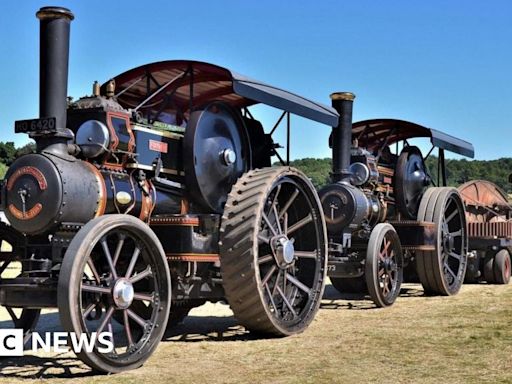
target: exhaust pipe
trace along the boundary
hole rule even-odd
[[[67,144],[68,140],[73,139],[73,134],[66,126],[68,72],[70,23],[74,19],[74,15],[69,9],[61,7],[43,7],[35,14],[40,21],[40,79],[39,112],[40,118],[51,117],[56,117],[56,134],[36,138],[38,151],[50,146],[54,147],[53,150],[63,151],[67,153],[67,149],[61,144]]]
[[[337,92],[331,94],[332,107],[339,113],[340,117],[338,126],[332,128],[332,181],[337,182],[350,178],[349,168],[350,164],[350,155],[352,143],[352,117],[354,94],[349,92]]]

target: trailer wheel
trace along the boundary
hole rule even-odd
[[[366,293],[367,289],[366,282],[364,276],[350,278],[330,277],[331,282],[335,289],[341,293]]]
[[[494,265],[494,259],[495,253],[493,252],[487,252],[483,261],[483,272],[484,280],[489,284],[494,284],[495,282]]]
[[[245,174],[237,181],[228,197],[221,223],[220,244],[221,270],[226,297],[236,317],[249,330],[265,334],[280,336],[290,335],[303,331],[313,319],[319,307],[324,288],[327,258],[327,238],[322,208],[317,194],[312,184],[300,171],[286,167],[256,169]]]
[[[108,352],[98,350],[102,346],[97,343],[92,351],[83,350],[77,354],[79,358],[95,370],[112,373],[140,367],[156,348],[164,333],[169,313],[171,284],[167,261],[159,240],[147,225],[134,217],[123,215],[106,215],[90,221],[76,234],[65,254],[60,271],[58,285],[58,306],[62,325],[66,331],[76,333],[79,338],[83,333],[92,338],[92,333],[110,332],[114,350]],[[142,310],[137,306],[144,306],[147,310]]]
[[[421,202],[418,213],[418,220],[436,223],[435,242],[436,251],[417,251],[417,272],[426,294],[454,295],[459,291],[463,283],[467,264],[467,243],[465,209],[461,197],[455,188],[448,187],[428,188]]]
[[[509,252],[505,249],[502,249],[495,255],[494,260],[494,280],[496,284],[508,284],[510,280],[511,274],[511,261]]]
[[[365,264],[365,274],[366,282],[370,296],[374,302],[379,307],[386,307],[392,305],[398,296],[400,292],[401,285],[403,280],[403,254],[399,238],[393,226],[387,223],[380,223],[375,226],[370,235]]]
[[[19,250],[23,244],[24,240],[22,235],[16,231],[10,226],[2,222],[0,225],[0,283],[3,279],[15,277],[21,273],[21,266],[19,262],[20,257]],[[4,307],[9,315],[12,323],[12,328],[23,329],[24,339],[24,345],[27,343],[38,322],[41,310],[39,309],[16,308],[12,307]]]

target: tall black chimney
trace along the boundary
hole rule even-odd
[[[340,115],[338,126],[332,128],[332,150],[333,154],[332,159],[332,181],[337,182],[350,177],[349,167],[350,165],[350,154],[352,142],[352,119],[353,101],[355,98],[355,94],[348,92],[337,92],[330,95],[333,107]]]
[[[38,151],[54,143],[66,143],[68,139],[72,138],[72,134],[66,127],[67,94],[69,49],[70,22],[75,18],[69,9],[58,7],[43,7],[35,14],[40,21],[40,117],[55,117],[57,132],[52,138],[47,137],[37,140]]]

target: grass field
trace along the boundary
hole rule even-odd
[[[452,297],[424,297],[420,285],[406,285],[402,295],[393,307],[385,309],[375,309],[371,303],[358,297],[342,297],[329,285],[319,313],[313,323],[303,334],[283,339],[253,339],[236,321],[225,306],[219,304],[193,310],[183,325],[178,326],[172,336],[160,344],[156,352],[141,369],[117,375],[94,375],[71,354],[57,355],[38,354],[15,359],[11,358],[0,361],[0,383],[28,382],[37,377],[40,382],[59,383],[204,383],[329,383],[512,383],[512,284],[507,286],[465,285],[459,295]],[[45,314],[40,330],[58,327],[57,314]]]

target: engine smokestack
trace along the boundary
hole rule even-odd
[[[350,154],[352,142],[352,117],[354,94],[349,92],[337,92],[330,95],[332,102],[332,107],[336,109],[340,116],[339,122],[337,127],[333,127],[332,134],[332,150],[333,154],[332,159],[332,178],[334,183],[350,177],[349,167],[350,165]]]
[[[68,9],[61,7],[43,7],[35,14],[40,21],[40,117],[55,117],[57,132],[51,140],[47,137],[37,140],[38,151],[51,144],[61,143],[65,144],[72,134],[66,127],[67,94],[69,49],[70,24],[74,17],[73,13]]]

